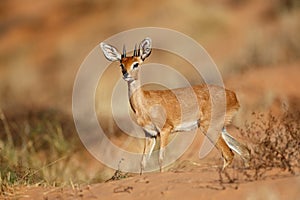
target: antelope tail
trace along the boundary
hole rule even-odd
[[[242,157],[242,158],[247,165],[250,160],[250,150],[243,144],[239,142],[227,132],[225,128],[223,128],[222,133],[222,137],[226,143],[229,147],[231,149]]]

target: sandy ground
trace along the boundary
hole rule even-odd
[[[150,199],[174,199],[178,198],[193,199],[278,199],[298,199],[300,195],[300,177],[289,177],[265,180],[245,183],[225,184],[219,183],[211,177],[215,174],[209,170],[205,173],[191,172],[177,173],[169,172],[165,173],[149,174],[112,182],[99,184],[77,188],[37,188],[33,187],[29,188],[23,188],[19,196],[22,199],[76,199]]]

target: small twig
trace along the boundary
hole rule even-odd
[[[54,162],[49,163],[46,165],[45,165],[42,167],[32,172],[28,172],[24,175],[22,176],[21,180],[23,180],[27,177],[33,176],[34,175],[46,168],[47,168],[53,165],[62,160],[66,159],[69,155],[66,155],[58,159],[53,161]]]
[[[120,193],[124,192],[131,193],[131,192],[133,189],[133,187],[131,186],[119,186],[115,188],[114,188],[113,192],[116,193]]]

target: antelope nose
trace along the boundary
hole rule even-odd
[[[129,74],[126,72],[124,73],[123,74],[123,79],[125,79],[129,78]]]
[[[128,73],[126,72],[123,73],[124,78],[127,78],[128,77]]]

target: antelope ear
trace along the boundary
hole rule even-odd
[[[152,42],[150,38],[148,37],[146,38],[142,41],[141,42],[139,47],[141,52],[141,56],[142,60],[143,60],[148,57],[151,53],[152,49]]]
[[[112,61],[112,62],[115,61],[121,60],[121,55],[116,48],[111,45],[107,44],[106,44],[102,42],[101,44],[100,42],[100,46],[103,52],[103,53],[107,60]]]

